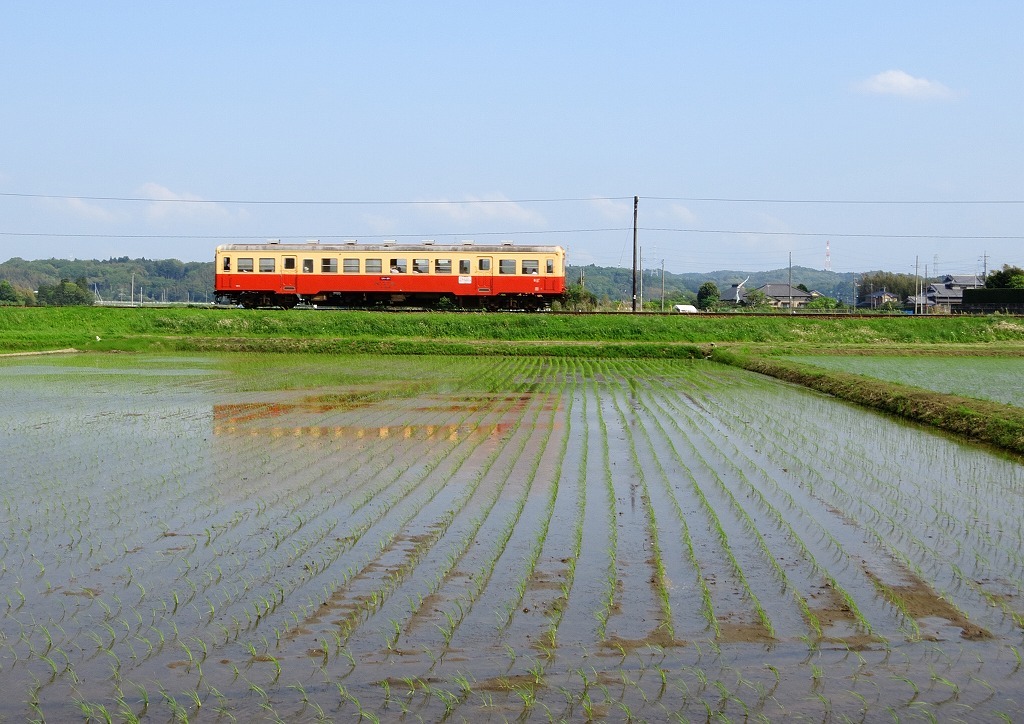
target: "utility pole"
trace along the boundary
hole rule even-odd
[[[661,311],[664,312],[665,310],[665,277],[664,258],[661,261],[661,303]]]
[[[639,276],[638,274],[639,282],[639,310],[643,312],[644,288],[643,264],[642,247],[638,247],[638,254],[639,262],[638,266]]]
[[[636,196],[633,199],[633,311],[636,312],[637,308],[637,257],[640,251],[637,245],[637,209],[640,205],[640,197]]]
[[[793,303],[792,271],[792,252],[789,252],[789,278],[788,282],[789,292],[789,310],[790,314],[794,314]]]

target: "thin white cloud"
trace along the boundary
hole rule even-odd
[[[697,219],[697,215],[684,205],[674,203],[669,206],[669,214],[671,218],[680,220],[687,223],[695,223]]]
[[[221,205],[205,201],[200,197],[186,192],[182,193],[175,192],[159,184],[152,182],[147,182],[140,187],[138,194],[146,198],[153,199],[155,203],[149,204],[146,209],[146,216],[153,221],[162,221],[170,219],[198,219],[227,218],[231,216],[228,210]]]
[[[602,198],[595,198],[590,203],[600,216],[609,220],[613,220],[621,222],[628,219],[631,224],[633,210],[633,206],[632,202]]]
[[[60,201],[64,208],[73,215],[79,218],[91,221],[106,222],[112,222],[118,219],[117,215],[100,205],[77,198],[68,198]]]
[[[426,211],[461,223],[489,221],[512,222],[531,225],[543,225],[545,221],[543,215],[528,209],[516,202],[511,201],[501,194],[490,194],[483,197],[470,195],[461,201],[450,201],[444,198],[423,206]]]
[[[913,76],[901,70],[886,70],[856,84],[856,89],[863,93],[883,95],[893,95],[906,98],[917,99],[948,99],[954,97],[954,93],[950,88],[939,82]]]

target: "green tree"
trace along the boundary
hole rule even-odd
[[[697,308],[703,310],[711,310],[718,306],[720,295],[719,287],[713,281],[707,281],[702,283],[698,290],[696,304]]]
[[[1024,288],[1024,269],[1006,264],[1004,264],[1001,270],[992,272],[986,277],[985,284],[985,288]]]
[[[74,282],[64,278],[56,286],[40,285],[37,297],[39,304],[49,306],[72,306],[93,305],[94,295],[88,288],[88,284],[83,277]]]
[[[591,292],[587,290],[579,284],[569,284],[563,295],[563,308],[569,311],[592,311],[597,307],[598,303],[597,297]]]
[[[900,299],[905,299],[916,294],[919,282],[919,278],[914,275],[880,271],[874,271],[862,275],[858,280],[858,302],[865,302],[871,294],[875,292],[886,291],[893,294]],[[927,286],[929,281],[924,279],[923,286]]]
[[[804,306],[805,309],[822,310],[832,310],[837,309],[840,305],[839,301],[833,298],[823,296],[813,299]]]
[[[0,304],[7,305],[19,304],[23,301],[20,296],[12,285],[6,280],[0,280]]]
[[[770,301],[767,295],[762,291],[758,289],[751,289],[744,294],[743,301],[743,306],[753,309],[761,309],[770,306]]]

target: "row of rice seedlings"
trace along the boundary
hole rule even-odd
[[[730,444],[727,438],[718,438],[718,444],[729,445],[729,452],[721,458],[727,466],[733,469],[736,479],[742,483],[748,497],[755,499],[766,513],[774,519],[776,526],[784,532],[789,543],[797,548],[797,556],[809,564],[826,581],[828,588],[841,598],[850,610],[858,627],[866,634],[872,634],[872,627],[849,592],[818,559],[808,545],[807,526],[818,529],[821,536],[829,541],[830,545],[842,551],[841,547],[829,531],[821,526],[821,522],[796,501],[790,492],[780,489],[773,477],[768,475],[736,445]],[[817,637],[822,635],[820,623],[809,609],[806,599],[793,587],[794,596]],[[796,520],[805,532],[799,533],[794,524],[781,508],[767,499],[766,491],[771,491],[783,498],[786,509],[797,512]],[[780,565],[778,555],[770,555],[764,538],[758,533],[761,543],[776,571],[786,581],[788,577]],[[738,464],[737,460],[744,460],[759,473],[759,485],[753,484]],[[659,398],[668,402],[671,411],[685,414],[685,407],[671,403],[671,396]]]
[[[477,632],[494,631],[490,608],[470,618],[478,599],[492,580],[499,561],[514,565],[519,564],[518,555],[508,553],[508,544],[513,534],[524,535],[529,527],[523,523],[522,513],[537,482],[537,471],[549,443],[552,426],[546,423],[542,441],[538,441],[529,433],[522,436],[522,444],[515,452],[515,461],[498,474],[505,478],[500,484],[502,498],[507,497],[509,488],[514,484],[523,486],[515,501],[513,510],[506,518],[504,526],[497,532],[496,539],[484,550],[467,545],[461,553],[457,565],[446,572],[442,586],[430,592],[431,610],[440,612],[444,618],[433,625],[444,643],[430,641],[435,637],[420,635],[416,641],[430,656],[433,651],[439,652],[431,669],[442,661],[449,650],[461,650],[459,638],[464,636],[467,641],[466,647],[478,646],[481,639]],[[539,415],[545,406],[543,398],[538,398],[534,406],[533,419],[524,427],[528,431],[537,430]],[[473,541],[490,540],[494,534],[485,531],[482,526],[472,533]],[[536,444],[537,450],[533,455],[524,456],[527,443]],[[472,582],[462,591],[457,590],[458,582],[467,577]],[[500,619],[508,608],[498,607],[494,612]],[[445,588],[456,588],[456,592],[445,594]],[[442,603],[440,599],[447,596],[451,603]],[[531,568],[536,562],[527,560],[526,565]],[[541,676],[542,667],[537,666],[536,675]],[[464,631],[468,623],[471,631]]]
[[[414,569],[421,574],[419,567],[424,558],[445,535],[459,513],[474,495],[478,487],[501,454],[502,448],[498,447],[491,451],[479,470],[473,473],[467,486],[459,497],[446,504],[446,508],[439,517],[434,517],[427,536],[421,537],[413,550],[403,554],[399,564],[388,566],[389,571],[376,589],[368,595],[369,606],[357,607],[342,623],[342,640],[347,640],[366,617],[383,609],[399,587],[409,580]],[[470,458],[473,453],[486,441],[482,437],[466,441],[465,450],[450,468],[444,479],[434,486],[430,499],[447,486],[452,478]],[[377,555],[358,566],[365,571],[372,560],[377,559],[387,551],[398,530],[405,528],[414,516],[423,517],[431,515],[426,505],[418,505],[400,525],[392,527],[392,533],[377,546]],[[498,416],[513,403],[505,402],[503,406],[493,411]],[[352,580],[356,574],[351,565],[345,581]],[[438,572],[434,577],[434,585],[439,585],[443,576]],[[420,592],[421,601],[424,594]],[[423,580],[418,574],[417,579]]]
[[[111,636],[109,642],[106,644],[102,644],[107,648],[104,649],[113,653],[115,650],[114,645],[120,646],[125,643],[125,639],[118,640]],[[176,593],[173,606],[165,606],[165,609],[171,611],[176,611],[177,607],[185,600],[184,594],[179,602]],[[191,567],[190,565],[186,565],[183,567],[184,571],[184,576],[187,581],[189,571]],[[275,603],[268,603],[264,608],[272,608],[279,599],[275,599]],[[194,552],[194,544],[190,544],[189,549]],[[133,645],[129,639],[128,646],[130,649]],[[139,639],[144,638],[144,634],[139,634]],[[129,628],[126,624],[125,631]],[[263,598],[269,600],[269,596]],[[102,603],[103,599],[97,599]],[[142,617],[136,612],[140,619]],[[122,657],[125,657],[122,652]],[[151,649],[154,647],[147,647]],[[132,655],[134,659],[134,652]]]
[[[332,545],[326,556],[319,564],[300,567],[300,576],[289,584],[289,589],[296,588],[316,576],[318,571],[324,569],[344,551],[357,543],[364,533],[368,530],[390,510],[392,506],[405,497],[440,463],[448,449],[448,447],[430,449],[433,457],[422,470],[422,474],[414,478],[410,478],[408,484],[393,494],[374,510],[372,516],[366,517],[354,528],[349,528],[344,536],[336,536],[336,541],[343,545]],[[275,571],[289,566],[298,557],[306,554],[305,547],[300,546],[293,541],[289,547],[291,551],[284,561],[271,568],[270,573],[275,576]],[[324,512],[331,512],[339,503],[339,497],[333,497],[324,508]],[[409,469],[418,456],[408,455],[409,463],[398,471],[403,472]],[[333,520],[324,528],[324,532],[332,532],[336,524]],[[275,531],[275,540],[285,540],[279,533]]]
[[[395,491],[378,505],[373,516],[365,519],[358,530],[352,532],[331,556],[331,560],[336,560],[341,551],[351,549],[375,525],[393,510],[395,505],[404,500],[415,490],[421,487],[439,467],[441,463],[450,464],[454,460],[443,454],[435,457],[414,476],[403,482],[402,487]],[[465,438],[457,443],[465,450],[453,456],[457,464],[451,466],[444,479],[433,484],[426,492],[426,497],[407,507],[404,519],[406,521],[419,514],[423,506],[435,497],[444,487],[447,481],[478,446],[483,441],[478,438]],[[400,521],[397,525],[392,526],[390,534],[385,538],[381,538],[372,548],[375,557],[383,553],[405,522]],[[355,576],[359,566],[350,565],[343,578],[347,581]],[[338,592],[336,586],[329,595],[334,595]],[[321,568],[326,571],[330,562]]]
[[[415,605],[410,605],[410,617],[420,615],[421,607],[426,596],[436,596],[450,579],[467,554],[473,541],[477,540],[484,525],[495,505],[506,489],[516,465],[521,459],[527,444],[533,441],[532,431],[543,408],[543,400],[539,400],[533,405],[532,418],[528,423],[523,417],[516,418],[508,438],[509,443],[518,438],[515,447],[506,446],[498,449],[477,476],[479,482],[487,480],[490,491],[481,503],[481,509],[470,521],[461,538],[449,551],[424,596],[420,597]],[[499,533],[493,552],[473,573],[476,585],[487,582],[490,572],[503,551],[525,504],[527,495],[532,486],[539,457],[539,453],[531,464],[532,469],[524,477],[524,489],[519,495],[503,531]],[[437,661],[444,656],[445,649],[449,647],[457,629],[465,618],[479,592],[474,596],[472,587],[469,598],[456,596],[452,608],[440,608],[443,620],[434,624],[434,630],[441,634],[443,641]],[[502,456],[506,459],[503,467],[492,472]],[[425,647],[433,652],[435,645],[426,642]],[[550,432],[550,425],[544,442],[539,445],[542,449]]]
[[[771,638],[775,636],[775,628],[759,598],[750,586],[742,566],[736,556],[732,543],[718,512],[673,442],[669,441],[669,446],[678,465],[686,476],[694,493],[711,524],[719,541],[721,549],[740,585],[745,596],[752,606],[760,624]],[[676,431],[679,439],[687,444],[689,453],[702,467],[702,476],[706,475],[717,483],[716,488],[720,489],[724,487],[717,472],[704,460],[693,446],[691,441],[672,418],[668,417],[670,423]]]
[[[823,480],[819,471],[812,465],[805,464],[808,459],[807,454],[792,457],[793,461],[788,469],[800,469],[805,474],[803,479],[814,480]],[[916,621],[911,617],[901,616],[901,622],[912,639],[920,634]],[[849,504],[844,504],[831,498],[827,503],[834,511],[837,507],[847,516],[851,516],[851,510]],[[849,488],[843,488],[832,482],[827,488],[847,497]],[[797,431],[789,434],[789,440],[800,439],[804,433]],[[819,486],[814,488],[819,495],[825,490]],[[874,527],[869,523],[866,528],[874,531]],[[802,461],[799,468],[793,464],[798,461]],[[875,537],[880,540],[877,532],[874,532]],[[863,572],[858,570],[858,575],[863,576]],[[716,398],[715,404],[722,404]],[[786,462],[779,462],[780,465],[785,466]],[[736,406],[741,406],[740,402],[735,402]],[[827,537],[832,537],[832,533],[827,533]],[[877,508],[870,506],[873,510],[877,512]],[[751,410],[745,414],[752,414]],[[823,465],[821,469],[828,469]]]
[[[867,518],[877,542],[884,547],[900,562],[922,580],[931,581],[945,580],[960,588],[966,583],[955,556],[951,556],[949,550],[941,551],[937,544],[928,543],[925,539],[935,540],[926,527],[920,534],[913,532],[917,524],[921,522],[923,508],[918,508],[912,513],[891,497],[887,497],[890,505],[882,507],[869,504],[862,500],[856,501],[859,507],[870,512]],[[886,585],[877,576],[872,578],[873,583],[885,597],[905,614],[907,613],[900,594],[890,586]],[[877,490],[890,490],[874,473],[867,473],[867,480],[873,481],[873,487]],[[921,563],[928,563],[931,569],[927,573],[921,569]],[[884,536],[879,533],[881,525],[889,529]],[[912,635],[917,636],[919,632],[914,621]],[[904,542],[908,548],[898,547],[897,542]]]
[[[610,396],[618,415],[620,424],[628,442],[630,458],[636,475],[640,482],[641,502],[645,512],[647,533],[650,543],[652,560],[654,568],[653,587],[656,593],[660,610],[660,621],[657,628],[664,631],[670,639],[675,635],[672,620],[672,611],[667,584],[667,575],[662,555],[662,550],[659,538],[659,527],[645,473],[637,449],[637,445],[631,424],[622,408],[617,391],[613,389]],[[634,403],[638,402],[635,380],[632,376],[629,380],[630,396]],[[644,429],[643,424],[637,424],[637,428]],[[633,370],[627,370],[627,374],[632,375]]]
[[[810,564],[812,568],[826,579],[827,585],[845,600],[864,631],[870,633],[870,626],[848,592],[820,565],[800,534],[778,508],[767,499],[761,486],[754,486],[736,461],[746,459],[749,464],[754,465],[739,448],[729,442],[727,438],[719,437],[711,442],[702,426],[693,421],[688,409],[672,402],[672,394],[659,383],[660,394],[649,398],[658,411],[652,415],[656,422],[659,417],[669,416],[674,420],[689,420],[692,436],[702,437],[712,446],[729,445],[729,452],[721,456],[722,463],[733,471],[731,478],[743,486],[745,499],[754,499],[758,505],[786,535],[788,542],[797,548],[797,556]],[[792,593],[797,604],[816,638],[820,638],[822,634],[820,623],[805,598],[780,563],[780,556],[771,550],[761,531],[764,526],[763,522],[754,520],[750,512],[741,505],[730,489],[726,493],[733,507],[746,522],[748,530],[757,540],[769,563],[779,578]],[[755,469],[762,473],[761,478],[763,485],[770,487],[772,483],[755,464]],[[796,502],[789,496],[784,499],[792,506]]]
[[[914,549],[929,556],[937,564],[942,564],[944,558],[937,548],[928,544],[920,537],[910,532],[913,527],[911,520],[919,520],[919,514],[911,518],[908,511],[900,506],[898,499],[889,498],[890,505],[882,509],[859,498],[855,502],[851,496],[853,489],[835,487],[836,492],[844,498],[843,509],[848,516],[852,514],[852,505],[863,511],[870,511],[864,525],[872,530],[878,544],[888,550],[902,563],[924,578],[933,578],[935,574],[923,574],[913,560],[899,548],[892,545],[893,541],[902,539],[909,540]],[[881,592],[899,608],[899,597],[889,586]],[[915,622],[908,620],[911,636],[919,635]],[[860,477],[868,480],[878,478],[872,473],[867,473],[867,479],[862,467]],[[879,523],[887,522],[885,535],[878,531]],[[903,517],[897,519],[890,511],[903,510]],[[879,580],[876,576],[873,582],[877,588]],[[882,485],[881,490],[886,490],[888,486]],[[844,467],[847,462],[843,461],[839,464]]]
[[[568,447],[571,431],[572,398],[571,394],[565,414],[566,423],[557,453],[554,457],[551,482],[545,504],[525,560],[525,564],[516,579],[515,595],[507,600],[503,607],[504,615],[499,622],[499,629],[504,629],[510,624],[516,610],[518,610],[536,573],[538,564],[545,545],[560,489],[559,483],[562,473],[562,466]],[[546,425],[546,430],[529,473],[531,480],[535,478],[547,450],[554,427],[555,415],[560,401],[566,398],[566,384],[563,380],[561,388],[550,392],[552,403],[552,414]],[[510,529],[507,536],[509,539],[514,531]],[[523,513],[520,508],[517,518]]]
[[[611,467],[609,436],[608,426],[602,411],[600,388],[598,381],[598,372],[592,368],[590,377],[595,397],[598,401],[595,408],[600,434],[597,444],[602,453],[601,458],[604,487],[606,493],[607,515],[607,555],[608,561],[603,591],[601,608],[595,612],[598,623],[597,635],[599,640],[605,640],[608,620],[615,606],[618,578],[617,559],[619,554],[618,547],[618,521],[615,488]]]
[[[587,452],[589,432],[586,425],[573,425],[576,412],[576,362],[562,359],[563,372],[561,398],[567,401],[564,412],[565,427],[553,474],[554,482],[546,514],[542,543],[543,549],[530,554],[539,557],[545,550],[551,550],[548,558],[563,560],[566,566],[557,596],[546,609],[547,623],[539,645],[548,652],[553,652],[558,643],[558,628],[564,616],[575,581],[576,565],[582,552],[583,530],[587,496]],[[555,509],[563,489],[561,482],[571,439],[578,442],[580,460],[575,474],[574,487],[576,494],[575,500],[565,502],[572,507],[571,526],[555,533],[561,538],[565,537],[572,544],[568,556],[549,535],[551,521],[555,518]],[[586,421],[587,399],[586,394],[579,396],[582,418]],[[530,569],[536,579],[536,561]]]
[[[666,501],[672,510],[679,525],[682,547],[695,575],[695,583],[701,594],[701,610],[706,624],[712,633],[713,638],[718,638],[721,633],[718,621],[715,615],[711,592],[706,579],[702,572],[702,566],[696,552],[694,543],[686,517],[677,496],[673,493],[671,481],[662,461],[657,455],[652,455],[653,466],[662,484],[662,494],[658,496],[658,501]],[[658,417],[654,415],[652,422],[661,438],[669,445],[673,445]],[[647,427],[643,425],[638,427],[650,446],[654,445]],[[654,501],[648,490],[651,501],[648,507],[650,511],[655,511]],[[655,527],[662,527],[654,520]]]

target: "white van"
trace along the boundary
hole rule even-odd
[[[698,313],[698,309],[695,306],[687,304],[677,304],[672,307],[673,311],[677,313],[688,314],[694,314]]]

